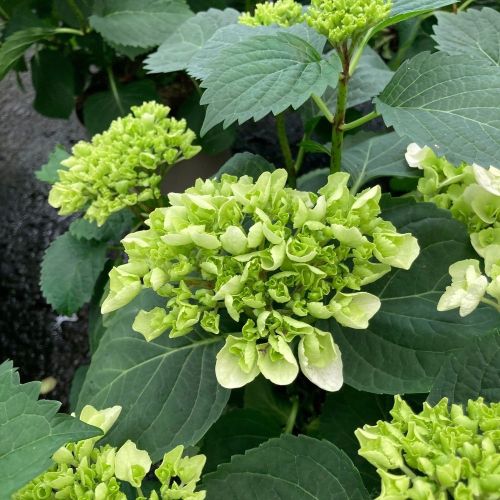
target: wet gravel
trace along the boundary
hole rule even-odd
[[[78,321],[66,321],[53,313],[42,297],[39,286],[40,264],[45,249],[53,239],[66,230],[69,221],[61,218],[47,203],[48,186],[35,179],[34,173],[45,161],[57,143],[69,147],[84,136],[85,132],[74,116],[70,121],[47,119],[36,113],[32,107],[33,93],[29,76],[23,78],[24,92],[19,88],[13,75],[9,75],[6,79],[0,82],[0,362],[10,358],[19,369],[22,381],[39,380],[49,376],[55,377],[58,384],[48,396],[67,404],[69,386],[75,369],[87,358],[88,347],[85,312]]]

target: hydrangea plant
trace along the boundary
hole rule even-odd
[[[153,473],[161,484],[158,491],[152,490],[148,497],[144,496],[141,487],[146,476],[151,471],[152,461],[147,451],[138,449],[133,441],[127,440],[119,449],[108,444],[99,447],[98,443],[111,428],[121,413],[121,406],[116,406],[99,411],[90,405],[86,405],[81,412],[78,419],[88,424],[100,428],[103,435],[63,446],[52,457],[53,464],[48,471],[37,477],[13,496],[13,500],[67,499],[72,500],[92,499],[99,500],[125,500],[130,497],[124,491],[122,487],[126,482],[137,491],[136,500],[204,500],[205,492],[195,490],[205,463],[205,457],[201,455],[190,457],[182,457],[184,448],[180,445],[165,454],[162,462]]]
[[[303,5],[293,0],[278,0],[275,2],[267,1],[256,5],[254,14],[245,11],[239,18],[239,23],[250,26],[266,26],[275,24],[279,26],[291,26],[300,23],[304,20],[303,9]]]
[[[451,264],[449,271],[453,282],[446,290],[438,304],[438,310],[443,311],[458,308],[461,316],[470,315],[481,302],[488,304],[500,311],[500,170],[492,166],[488,170],[476,164],[470,165],[463,163],[456,167],[444,157],[439,157],[427,146],[421,148],[415,143],[409,145],[405,158],[411,167],[423,170],[423,176],[418,183],[418,189],[424,201],[432,202],[445,209],[450,210],[454,217],[467,225],[470,234],[471,242],[476,252],[482,257],[484,265],[484,274],[482,273],[480,260],[470,259]]]
[[[93,137],[90,143],[82,141],[74,146],[70,157],[60,162],[64,168],[59,170],[59,179],[53,186],[49,194],[49,204],[58,209],[62,216],[85,210],[85,218],[97,222],[100,227],[111,214],[124,208],[138,206],[142,203],[160,199],[160,181],[167,171],[181,160],[191,158],[197,154],[201,148],[192,144],[196,134],[187,128],[186,121],[169,117],[170,108],[154,102],[132,107],[132,113],[114,121],[108,130]]]
[[[377,468],[382,487],[379,500],[445,500],[450,496],[458,500],[465,500],[479,498],[486,500],[497,499],[500,488],[500,439],[499,435],[500,403],[486,404],[483,399],[469,400],[465,408],[456,404],[449,405],[446,397],[434,406],[424,403],[422,412],[416,413],[401,397],[397,396],[391,413],[392,421],[379,421],[373,426],[366,425],[355,433],[360,445],[359,454]]]
[[[299,339],[298,355],[302,372],[314,383],[327,390],[338,390],[342,384],[342,367],[340,353],[330,333],[315,327],[315,320],[333,318],[342,325],[356,329],[367,328],[369,320],[380,309],[380,300],[374,295],[361,291],[362,287],[379,279],[393,268],[409,269],[419,252],[418,241],[410,234],[400,234],[391,223],[380,218],[380,187],[369,188],[356,195],[351,194],[347,186],[349,175],[344,173],[331,174],[326,185],[315,194],[286,188],[286,170],[278,169],[271,173],[266,171],[254,183],[248,175],[239,178],[223,175],[221,180],[199,181],[184,193],[169,195],[170,207],[155,210],[146,222],[150,229],[130,234],[122,242],[128,257],[127,263],[112,270],[110,274],[110,293],[102,305],[102,313],[108,313],[127,304],[146,286],[167,299],[165,306],[139,312],[132,327],[151,341],[168,329],[171,338],[189,334],[197,323],[208,333],[219,334],[220,312],[224,309],[242,332],[229,335],[217,357],[216,372],[219,383],[225,387],[236,388],[249,383],[260,373],[276,384],[285,385],[293,382],[299,370],[292,348],[294,339]]]

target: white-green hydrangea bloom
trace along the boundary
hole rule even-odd
[[[146,223],[149,229],[128,235],[122,241],[129,261],[111,272],[110,291],[102,306],[103,313],[115,310],[137,295],[137,283],[165,298],[165,306],[138,313],[133,328],[150,341],[168,330],[171,337],[189,334],[197,324],[208,333],[220,335],[220,312],[227,314],[236,323],[232,331],[242,333],[229,335],[217,357],[216,374],[221,385],[231,388],[240,387],[250,382],[260,373],[276,384],[290,384],[300,371],[295,352],[299,343],[300,368],[314,383],[328,390],[339,388],[342,382],[341,359],[330,333],[318,329],[315,324],[318,319],[332,319],[349,328],[365,329],[380,306],[380,299],[361,290],[362,286],[377,280],[395,267],[407,269],[419,254],[417,239],[408,234],[400,235],[392,224],[380,218],[380,187],[371,188],[352,196],[347,186],[349,174],[335,173],[317,194],[286,188],[287,172],[281,169],[263,174],[254,182],[249,176],[238,178],[224,175],[221,180],[199,180],[184,193],[172,193],[168,196],[172,206],[155,210]]]
[[[61,163],[66,168],[58,171],[59,181],[55,183],[49,194],[49,205],[59,209],[60,215],[67,215],[79,211],[85,211],[85,217],[102,225],[111,214],[124,208],[159,198],[160,194],[160,182],[164,173],[173,165],[181,160],[191,158],[197,154],[201,148],[192,144],[196,137],[193,131],[188,129],[185,120],[177,120],[169,116],[170,108],[154,102],[149,102],[139,106],[132,107],[130,114],[112,122],[108,130],[101,134],[95,135],[90,143],[82,141],[73,147],[72,156]]]
[[[247,12],[240,15],[238,23],[251,26],[263,26],[276,25],[284,27],[288,27],[300,23],[304,20],[303,11],[303,6],[299,3],[293,0],[278,0],[276,1],[267,1],[262,3],[258,3],[255,7],[254,14]]]
[[[423,170],[424,176],[419,180],[418,187],[424,201],[433,202],[442,208],[450,210],[452,216],[467,225],[473,247],[484,260],[484,276],[480,273],[478,261],[462,261],[450,267],[450,275],[453,269],[452,282],[439,302],[438,309],[443,311],[459,307],[461,316],[469,314],[476,308],[480,301],[488,304],[500,311],[500,302],[496,294],[496,279],[500,269],[500,170],[492,166],[488,170],[476,164],[454,166],[443,157],[439,157],[428,147],[421,148],[415,144],[409,144],[406,159],[410,166]]]
[[[397,395],[390,422],[379,421],[375,426],[366,425],[355,432],[360,444],[359,454],[376,467],[381,480],[381,491],[380,500],[403,500],[407,499],[426,500],[445,500],[451,497],[460,500],[497,500],[500,489],[500,436],[498,431],[500,419],[500,403],[485,404],[482,397],[475,401],[469,400],[465,409],[455,404],[449,406],[446,397],[433,407],[424,402],[423,412],[416,413]]]
[[[126,482],[136,488],[140,488],[144,478],[152,466],[151,458],[146,451],[138,449],[134,442],[128,441],[118,448],[107,445],[98,447],[97,443],[102,436],[64,445],[52,457],[53,465],[44,473],[37,477],[13,496],[13,500],[38,500],[47,499],[70,500],[127,500],[127,496],[122,489],[122,481]],[[151,500],[204,500],[206,491],[195,491],[206,460],[205,456],[182,457],[183,447],[179,446],[165,455],[163,461],[154,473],[162,485],[158,492],[153,490],[147,499]],[[100,411],[87,404],[83,409],[79,418],[86,423],[99,427],[106,433],[120,415],[121,407],[117,406]],[[135,500],[147,500],[145,496],[137,496]]]
[[[308,10],[306,16],[306,20],[310,26],[320,33],[327,37],[332,44],[337,45],[349,39],[355,40],[358,36],[362,35],[373,26],[388,16],[390,12],[392,4],[391,0],[311,0],[311,5]]]

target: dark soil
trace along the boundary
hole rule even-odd
[[[69,221],[61,218],[47,203],[48,187],[34,178],[34,171],[46,162],[48,155],[57,143],[69,147],[84,136],[84,130],[74,118],[68,121],[47,119],[36,113],[32,107],[33,94],[29,78],[24,78],[25,93],[19,88],[14,77],[11,75],[0,84],[0,311],[0,362],[10,358],[19,369],[22,381],[39,380],[49,376],[56,377],[57,386],[47,397],[61,400],[66,407],[70,383],[75,368],[87,358],[88,348],[85,319],[57,317],[41,296],[39,285],[40,265],[44,251],[51,241],[66,229]]]

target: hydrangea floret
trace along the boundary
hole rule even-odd
[[[380,306],[379,298],[362,290],[363,286],[378,280],[394,267],[408,269],[419,254],[419,244],[412,234],[399,234],[393,224],[379,217],[381,191],[378,185],[353,196],[348,188],[349,173],[337,173],[329,176],[328,183],[316,194],[285,187],[288,175],[284,169],[261,174],[255,182],[248,175],[238,178],[223,174],[221,180],[199,180],[183,193],[169,193],[170,207],[156,209],[146,222],[149,229],[130,234],[122,240],[129,262],[110,271],[110,292],[102,305],[102,312],[107,313],[124,306],[144,288],[151,288],[166,299],[165,306],[138,313],[132,328],[151,341],[168,330],[171,338],[186,335],[197,325],[215,336],[221,333],[221,312],[233,320],[236,333],[229,335],[217,357],[216,374],[221,385],[230,388],[240,387],[250,382],[260,373],[277,385],[291,384],[301,370],[312,382],[326,390],[338,390],[342,384],[342,366],[340,353],[330,333],[317,328],[316,321],[332,319],[349,328],[365,329]],[[298,364],[293,348],[298,343]]]
[[[465,408],[456,404],[449,406],[446,397],[433,407],[424,402],[421,413],[415,413],[409,405],[396,395],[394,407],[391,411],[392,421],[380,421],[374,426],[367,425],[355,432],[360,445],[359,454],[376,467],[381,480],[381,491],[380,500],[445,500],[451,497],[460,500],[471,500],[475,499],[492,500],[497,498],[500,490],[500,403],[486,404],[482,398],[475,401],[469,400]]]
[[[275,2],[267,1],[256,5],[255,10],[253,15],[248,12],[243,13],[239,18],[239,23],[244,25],[253,26],[264,26],[275,25],[287,27],[303,22],[304,18],[303,11],[303,6],[299,3],[293,0],[278,0]]]
[[[389,0],[312,0],[309,8],[305,17],[308,24],[317,31],[327,37],[333,45],[339,45],[350,38],[354,43],[359,36],[363,34],[376,24],[387,17],[391,10],[392,2]]]
[[[177,120],[169,116],[170,108],[154,102],[149,102],[132,108],[131,113],[112,122],[108,130],[93,137],[92,142],[81,141],[73,147],[71,156],[62,162],[63,168],[58,171],[59,181],[55,183],[49,194],[49,205],[59,209],[60,215],[66,215],[83,210],[86,218],[102,225],[111,214],[124,208],[160,198],[160,182],[165,172],[180,160],[192,158],[200,151],[200,147],[192,144],[196,137],[194,132],[187,128],[185,119]]]
[[[483,260],[484,273],[481,269],[481,262],[475,258],[458,262],[450,266],[449,272],[452,278],[452,284],[448,287],[438,303],[438,310],[445,311],[458,308],[460,316],[465,316],[473,312],[481,302],[488,304],[500,311],[500,169],[491,166],[488,170],[476,164],[470,165],[463,163],[458,167],[447,161],[445,157],[438,157],[429,146],[421,147],[413,143],[408,146],[406,159],[410,167],[422,169],[423,174],[418,183],[418,190],[424,201],[432,202],[442,208],[449,210],[454,218],[466,224],[470,234],[472,246]]]
[[[97,446],[98,441],[104,436],[100,436],[75,443],[70,443],[60,448],[52,457],[53,464],[47,471],[36,478],[14,495],[13,500],[36,500],[47,499],[76,500],[88,499],[103,500],[127,500],[127,496],[121,488],[126,483],[137,489],[138,495],[135,500],[146,500],[140,489],[144,479],[151,469],[152,461],[147,451],[141,450],[130,440],[126,442],[118,449],[109,445]],[[195,491],[205,463],[205,456],[182,457],[184,449],[180,446],[165,454],[161,465],[154,471],[161,485],[159,492],[153,490],[147,500],[204,500],[206,491]],[[82,410],[79,418],[84,422],[99,427],[105,435],[115,422],[121,411],[121,407],[117,406],[100,411],[87,404]]]

